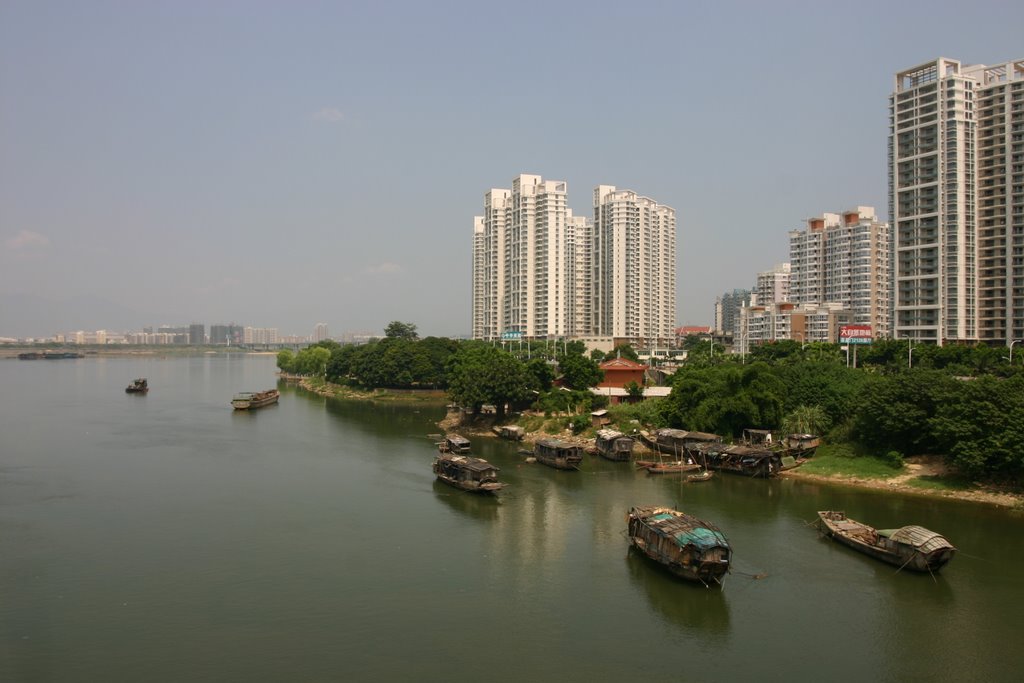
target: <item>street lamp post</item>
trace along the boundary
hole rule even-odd
[[[913,338],[909,334],[905,335],[908,342],[908,370],[913,368],[912,367]],[[1012,357],[1012,345],[1011,347],[1011,359]]]
[[[1013,345],[1020,342],[1024,341],[1019,339],[1018,340],[1014,340],[1010,342],[1009,349],[1009,361],[1012,366],[1012,357]]]

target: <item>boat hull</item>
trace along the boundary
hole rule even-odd
[[[437,479],[455,488],[469,492],[487,494],[496,493],[507,485],[496,480],[499,469],[483,459],[467,456],[448,454],[440,454],[435,458],[432,469]]]
[[[723,534],[713,525],[681,512],[664,508],[632,508],[627,516],[628,533],[631,545],[646,556],[680,578],[708,585],[713,582],[720,583],[731,566],[731,549]]]
[[[279,393],[277,389],[256,393],[244,398],[235,397],[231,403],[235,410],[250,410],[260,408],[277,403],[279,399]]]
[[[819,511],[818,527],[821,532],[843,545],[876,559],[898,567],[919,572],[936,572],[943,568],[955,555],[957,549],[940,536],[936,535],[937,540],[929,544],[935,548],[923,549],[889,539],[873,528],[845,517],[844,513],[833,511]]]

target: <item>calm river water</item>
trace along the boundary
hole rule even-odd
[[[765,482],[722,474],[709,483],[684,485],[586,455],[582,472],[568,473],[523,463],[515,444],[476,438],[473,451],[499,465],[509,487],[497,498],[475,497],[435,482],[430,467],[435,450],[430,437],[445,409],[336,402],[283,386],[280,404],[251,413],[231,410],[232,393],[274,386],[274,359],[268,355],[162,359],[97,358],[0,362],[0,681],[687,681],[760,680],[914,681],[919,680],[1018,681],[1024,668],[1024,519],[1021,514],[977,505],[780,480]],[[646,503],[670,504],[719,524],[734,546],[734,571],[720,591],[680,582],[628,549],[624,533],[627,508]],[[945,534],[961,552],[936,580],[886,566],[821,538],[809,524],[818,509],[839,509],[882,528],[917,523]],[[149,377],[149,395],[128,395],[122,388],[137,376]]]

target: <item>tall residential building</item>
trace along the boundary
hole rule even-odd
[[[873,207],[860,206],[840,213],[828,213],[809,219],[805,230],[794,230],[789,233],[791,270],[789,300],[804,305],[838,303],[851,312],[853,323],[871,325],[875,337],[890,336],[890,264],[891,234],[888,224],[878,221]]]
[[[790,290],[791,264],[783,263],[775,266],[772,270],[762,272],[757,274],[756,282],[753,292],[753,304],[758,305],[763,305],[786,302],[790,301]]]
[[[734,289],[730,292],[726,292],[716,299],[714,318],[715,322],[714,329],[718,334],[734,334],[735,332],[741,309],[745,306],[749,306],[751,301],[751,290],[745,289]]]
[[[195,346],[206,344],[205,331],[205,325],[201,323],[191,323],[189,327],[189,344]]]
[[[630,190],[617,190],[615,186],[601,185],[594,190],[594,229],[592,275],[593,287],[591,333],[638,340],[645,345],[674,338],[676,299],[676,229],[675,210]]]
[[[316,343],[326,340],[328,337],[328,328],[326,323],[317,323],[315,326],[313,336],[313,342]]]
[[[939,344],[975,340],[1007,344],[1024,334],[1024,92],[1024,59],[993,66],[965,65],[956,60],[941,58],[897,73],[890,101],[889,170],[890,215],[894,233],[894,337],[910,337]]]
[[[567,183],[524,174],[514,179],[511,189],[490,189],[484,196],[484,215],[474,217],[473,250],[472,337],[490,339],[520,335],[533,338],[576,337],[587,335],[611,336],[643,340],[671,338],[675,324],[675,211],[630,191],[619,191],[611,186],[599,186],[594,193],[594,222],[573,214],[567,207]]]
[[[514,178],[512,189],[491,189],[485,195],[484,216],[474,218],[473,281],[473,337],[478,338],[497,338],[502,336],[547,337],[568,336],[575,292],[575,274],[571,268],[570,245],[575,243],[573,232],[577,226],[566,204],[567,187],[564,181],[545,181],[541,176],[522,174]]]
[[[1008,344],[1024,338],[1024,59],[987,67],[977,73],[979,87],[976,93],[978,202],[979,258],[979,337],[983,342]]]

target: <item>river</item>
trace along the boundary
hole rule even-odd
[[[976,504],[788,480],[764,481],[723,474],[704,484],[681,484],[678,475],[660,478],[587,455],[581,472],[563,472],[524,462],[514,443],[475,438],[474,453],[497,464],[508,487],[497,497],[477,497],[435,482],[430,467],[435,450],[431,437],[445,408],[333,401],[282,384],[280,404],[249,413],[230,409],[234,392],[265,389],[276,383],[273,356],[218,355],[182,358],[95,358],[0,362],[0,681],[561,681],[804,681],[1018,680],[1023,669],[1024,515]],[[721,591],[683,583],[628,549],[624,516],[631,505],[669,504],[717,523],[734,546],[734,568]],[[942,532],[960,551],[938,577],[901,572],[820,537],[809,524],[819,509],[838,509],[881,528],[914,523]],[[129,380],[147,376],[149,395],[125,394]]]

